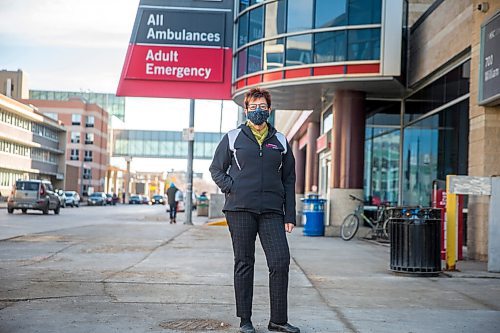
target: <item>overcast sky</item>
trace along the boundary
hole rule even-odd
[[[139,1],[131,0],[0,0],[0,69],[14,70],[21,69],[28,75],[28,84],[30,89],[51,90],[91,91],[109,93],[115,93],[123,64]],[[135,129],[178,130],[188,127],[189,101],[185,100],[143,98],[127,98],[126,127]],[[195,131],[219,132],[220,124],[220,101],[196,101]],[[183,169],[185,161],[154,161],[137,159],[133,163],[133,168],[148,171],[165,169],[165,163],[169,163],[167,169]],[[237,106],[231,101],[224,102],[222,130],[226,131],[236,126]],[[195,171],[207,173],[207,161],[195,163]]]

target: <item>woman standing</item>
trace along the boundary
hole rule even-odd
[[[290,257],[285,231],[291,233],[295,225],[295,163],[293,155],[284,135],[278,132],[266,121],[271,111],[271,97],[268,91],[255,88],[246,93],[244,101],[245,111],[248,121],[225,135],[217,147],[210,169],[212,178],[226,196],[224,211],[231,235],[234,255],[234,281],[237,315],[241,319],[240,332],[247,333],[255,333],[251,320],[252,309],[255,251],[255,242],[257,233],[265,253],[269,270],[270,310],[271,314],[268,329],[272,331],[299,333],[299,329],[288,323],[287,298]]]

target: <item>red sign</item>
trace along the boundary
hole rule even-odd
[[[158,80],[175,81],[219,82],[223,82],[224,49],[189,47],[165,46],[154,46],[136,45],[132,50],[131,58],[125,78],[130,79]]]
[[[196,7],[204,4],[193,1],[184,8],[166,6],[168,2],[159,2],[153,6],[150,1],[141,0],[117,91],[117,96],[156,97],[201,99],[231,99],[232,51],[232,36],[227,33],[232,31],[232,1],[223,1],[212,4],[207,8]]]

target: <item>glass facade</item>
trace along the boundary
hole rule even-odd
[[[365,201],[375,205],[381,202],[389,202],[395,205],[398,201],[399,185],[400,135],[400,122],[401,102],[395,102],[391,103],[372,101],[367,103],[369,104],[369,109],[377,110],[374,113],[370,112],[366,120],[365,139],[365,170],[364,189]]]
[[[348,60],[356,61],[357,60],[379,60],[380,56],[380,29],[370,29],[348,30],[348,43],[347,48],[348,50],[347,54]]]
[[[348,21],[350,25],[376,24],[381,22],[381,14],[382,0],[348,0]],[[336,2],[335,0],[330,2]]]
[[[304,35],[299,35],[286,38],[286,66],[291,66],[308,64],[312,63],[312,34],[308,34]]]
[[[469,126],[468,111],[469,99],[464,100],[442,111],[411,124],[404,129],[403,162],[403,205],[414,205],[419,204],[429,206],[431,202],[432,181],[437,180],[445,180],[447,174],[467,175],[468,147],[468,134]]]
[[[288,0],[287,17],[287,32],[295,32],[308,30],[313,27],[313,14],[314,2],[310,0]]]
[[[115,141],[114,156],[130,156],[143,157],[166,158],[186,158],[188,149],[187,141],[183,141],[182,136],[182,132],[166,131],[152,131],[130,130],[114,130],[114,143]],[[207,133],[199,132],[195,134],[194,153],[194,157],[198,159],[212,159],[216,148],[222,137],[222,134],[216,133]]]
[[[286,1],[274,1],[266,4],[265,9],[265,37],[272,37],[281,34],[285,33],[286,23]]]
[[[373,61],[380,60],[381,20],[382,0],[288,0],[248,1],[240,0],[239,13],[236,20],[238,52],[235,53],[235,75],[239,77],[262,71],[284,67],[300,66],[317,63],[331,63],[353,61]],[[260,56],[261,60],[255,58]]]
[[[405,100],[405,111],[401,117],[401,102],[367,101],[366,137],[365,146],[365,169],[364,190],[365,200],[375,204],[385,201],[396,204],[400,198],[403,205],[431,205],[432,184],[434,180],[445,180],[448,174],[464,175],[468,173],[469,94],[470,61],[465,62],[416,92]]]
[[[315,34],[314,49],[314,63],[341,62],[346,60],[346,31],[333,31],[331,32],[324,32]]]
[[[275,39],[265,42],[264,47],[264,69],[268,70],[276,68],[280,68],[283,67],[285,50],[284,47],[284,39],[283,38],[279,39]]]
[[[452,101],[469,92],[470,68],[470,61],[467,61],[430,84],[412,95],[406,99],[406,107],[404,120],[406,124],[419,118],[427,113]]]
[[[79,97],[84,99],[88,102],[97,104],[107,111],[111,115],[115,116],[123,121],[125,117],[125,97],[119,97],[113,94],[98,93],[90,92],[47,91],[37,90],[30,90],[29,95],[30,99],[41,100],[49,100],[66,101],[73,97]]]
[[[342,26],[346,25],[347,21],[347,1],[318,0],[316,0],[315,13],[315,28],[322,28]]]

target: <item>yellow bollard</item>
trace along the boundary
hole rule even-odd
[[[457,247],[457,194],[449,193],[450,187],[450,179],[451,175],[447,175],[446,184],[446,248],[446,270],[451,271],[456,270],[456,265],[457,257],[456,259]]]

